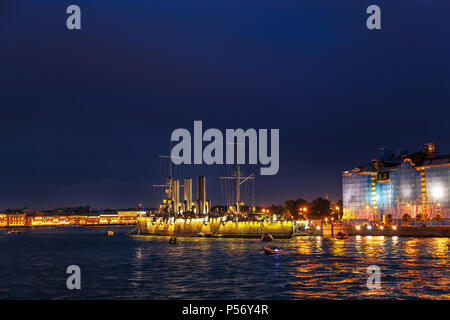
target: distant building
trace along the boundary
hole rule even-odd
[[[6,212],[8,213],[0,214],[0,227],[21,227],[26,226],[26,214],[21,212]]]
[[[342,172],[344,218],[358,220],[367,220],[377,222],[387,222],[391,219],[395,220],[402,219],[403,216],[408,215],[413,219],[421,221],[431,219],[450,219],[450,155],[439,155],[438,145],[434,143],[427,143],[423,150],[410,154],[404,150],[393,152],[385,149],[381,151],[380,158],[359,166],[351,170]]]

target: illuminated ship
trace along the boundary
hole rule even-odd
[[[294,228],[292,221],[277,221],[273,219],[269,221],[262,219],[244,217],[240,209],[243,204],[240,200],[240,187],[245,181],[253,179],[253,175],[246,177],[241,177],[239,164],[236,168],[235,176],[219,178],[234,180],[236,184],[236,204],[225,213],[212,213],[211,208],[211,202],[206,199],[206,178],[202,176],[197,177],[197,200],[193,202],[192,193],[192,178],[185,178],[181,186],[180,180],[172,178],[172,170],[170,165],[170,172],[165,184],[153,186],[157,188],[164,188],[166,197],[160,205],[157,211],[146,217],[138,217],[137,224],[140,235],[187,236],[226,237],[260,238],[263,233],[270,233],[275,239],[292,237]],[[180,186],[184,191],[184,199],[180,202]]]

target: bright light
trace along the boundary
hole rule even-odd
[[[370,235],[366,237],[370,240],[371,238],[372,240],[372,236]]]
[[[371,230],[373,228],[369,225],[368,224],[367,229]]]
[[[369,209],[370,208],[369,205],[366,205],[366,209]]]
[[[380,226],[380,230],[383,230],[385,228],[382,226]]]
[[[392,229],[395,230],[398,228],[396,226],[392,226]]]
[[[338,211],[339,210],[339,206],[337,206],[334,208]]]
[[[356,239],[359,240],[361,239],[361,235],[356,235]]]
[[[440,187],[434,187],[432,190],[432,195],[435,199],[439,199],[442,198],[444,193],[442,188]]]
[[[399,237],[395,236],[394,235],[393,240],[398,240],[398,238]]]
[[[356,226],[356,230],[360,230],[360,226]]]
[[[316,226],[316,230],[320,230],[322,228],[320,226]]]

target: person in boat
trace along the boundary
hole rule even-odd
[[[273,241],[273,237],[272,235],[268,233],[264,233],[262,236],[261,240],[264,241]]]
[[[169,241],[169,243],[174,244],[178,243],[178,241],[176,237],[171,237]]]

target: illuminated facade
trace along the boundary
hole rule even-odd
[[[0,214],[0,227],[28,227],[51,226],[76,225],[132,225],[136,224],[138,215],[145,214],[145,211],[125,211],[118,214],[90,216],[72,215],[61,215],[63,216],[55,215],[38,215],[28,216],[24,213],[16,213]]]
[[[438,155],[438,146],[434,143],[425,144],[424,150],[410,154],[404,151],[392,152],[388,150],[383,150],[379,159],[342,173],[344,214],[344,218],[355,220],[364,220],[377,223],[384,222],[388,223],[392,220],[398,220],[408,216],[413,220],[422,221],[433,219],[435,221],[450,220],[450,155]]]

